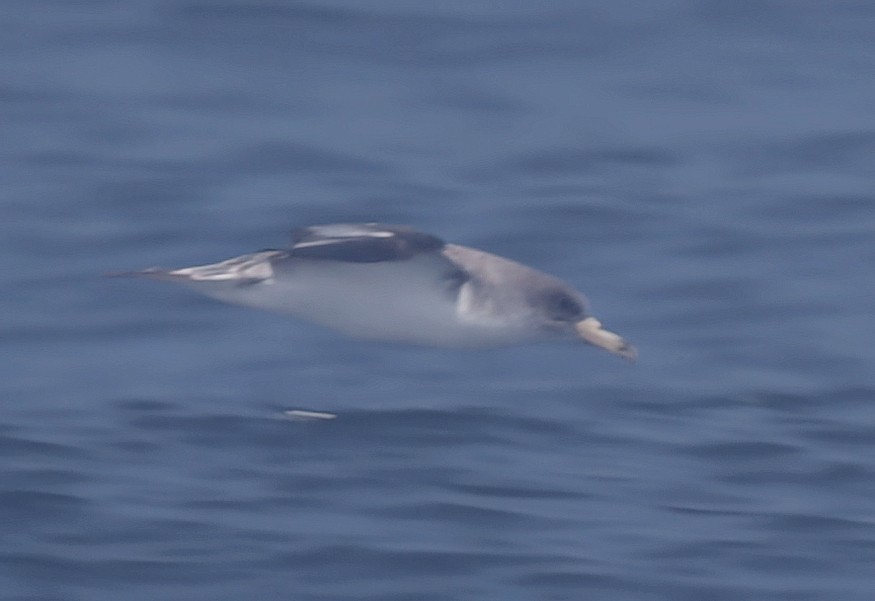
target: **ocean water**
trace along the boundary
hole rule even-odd
[[[10,0],[0,5],[0,247],[4,263],[0,321],[0,598],[12,600],[414,600],[869,601],[875,597],[875,278],[875,9],[870,2],[552,1],[525,4],[489,1]],[[468,352],[416,349],[354,341],[284,317],[228,306],[158,283],[103,278],[111,271],[192,265],[286,244],[291,227],[341,220],[404,223],[553,272],[586,292],[599,319],[640,347],[635,366],[583,345],[557,344]],[[289,409],[330,412],[333,420],[284,420]]]

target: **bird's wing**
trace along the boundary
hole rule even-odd
[[[404,261],[423,254],[432,254],[436,257],[440,257],[439,251],[445,247],[444,241],[433,235],[417,231],[406,226],[398,226],[373,223],[364,224],[336,224],[313,226],[297,229],[292,232],[293,244],[288,251],[290,256],[294,258],[355,263],[374,263],[392,261]]]
[[[356,264],[384,264],[386,268],[409,268],[413,270],[406,272],[431,281],[455,298],[463,285],[471,279],[471,274],[460,264],[442,252],[447,246],[442,239],[430,234],[418,231],[406,226],[366,223],[362,224],[334,224],[305,227],[293,231],[293,243],[284,256],[271,260],[273,265],[280,268],[286,265],[293,268],[300,261],[345,264],[351,267]]]

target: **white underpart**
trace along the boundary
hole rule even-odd
[[[293,315],[328,327],[354,337],[395,341],[429,346],[472,347],[500,346],[539,339],[541,335],[517,315],[478,314],[471,311],[470,290],[463,286],[458,304],[450,288],[452,284],[441,276],[448,269],[443,257],[424,254],[409,260],[371,263],[350,263],[320,260],[292,260],[276,271],[267,260],[242,261],[234,259],[213,265],[177,270],[173,274],[185,276],[189,286],[207,295],[225,301]]]

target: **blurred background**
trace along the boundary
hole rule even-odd
[[[21,600],[417,600],[871,600],[875,581],[875,368],[872,265],[875,260],[875,4],[863,1],[497,1],[7,0],[0,7],[0,243],[4,263],[0,331],[0,598]],[[102,278],[105,272],[198,264],[286,244],[292,226],[358,220],[403,223],[555,273],[588,294],[598,318],[640,347],[637,366],[573,343],[473,352],[426,350],[352,341],[290,319],[220,304],[163,284]],[[293,421],[276,417],[288,408],[331,412],[334,420]]]

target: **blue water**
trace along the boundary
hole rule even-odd
[[[85,1],[9,0],[0,6],[0,245],[4,266],[0,313],[0,598],[14,600],[414,600],[871,601],[875,596],[875,279],[875,8],[865,1],[473,2],[174,0]],[[290,227],[338,220],[403,223],[516,259],[562,277],[587,293],[600,320],[638,345],[641,359],[633,366],[590,347],[562,344],[473,352],[416,350],[355,341],[278,316],[228,306],[158,283],[104,279],[104,272],[203,263],[286,243]],[[276,417],[289,408],[335,413],[335,420],[293,421]]]

